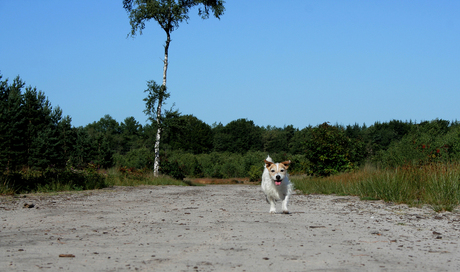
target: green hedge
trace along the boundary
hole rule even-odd
[[[259,174],[259,180],[262,174],[264,161],[268,154],[264,152],[255,151],[244,154],[239,154],[227,152],[213,152],[206,154],[195,154],[179,151],[172,151],[167,153],[162,153],[160,157],[161,161],[160,168],[161,173],[172,176],[179,179],[182,177],[203,178],[235,178],[250,177],[253,181]],[[124,155],[117,154],[114,158],[118,167],[153,168],[153,154],[143,148],[138,150],[133,150]],[[292,155],[284,153],[269,154],[277,162],[291,160],[290,174],[298,173],[297,174],[309,173],[311,165],[304,155]]]

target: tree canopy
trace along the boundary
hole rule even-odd
[[[205,19],[209,18],[211,12],[216,18],[220,18],[225,9],[223,0],[159,0],[155,1],[151,0],[123,0],[123,8],[129,12],[130,23],[132,27],[131,31],[131,35],[134,36],[138,30],[141,35],[146,22],[153,19],[157,22],[166,33],[170,33],[179,27],[179,23],[186,21],[189,19],[188,13],[191,8],[198,6],[198,15]]]

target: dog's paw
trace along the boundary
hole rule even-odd
[[[283,214],[290,214],[290,212],[286,210],[285,211],[284,209]]]
[[[276,214],[276,210],[270,210],[270,212],[268,213],[272,214]]]

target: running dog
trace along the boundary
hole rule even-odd
[[[291,162],[290,161],[286,161],[279,163],[274,163],[269,155],[265,160],[265,164],[264,171],[262,177],[261,187],[266,197],[267,202],[270,204],[270,213],[276,213],[275,201],[282,200],[282,212],[285,214],[290,214],[287,207],[290,195],[292,193],[293,187],[289,179],[287,171]]]

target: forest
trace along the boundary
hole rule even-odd
[[[329,176],[358,169],[368,163],[381,168],[393,168],[411,164],[419,166],[435,163],[459,162],[460,158],[460,122],[437,119],[419,122],[408,120],[393,120],[386,122],[377,122],[369,126],[357,124],[345,125],[327,123],[299,128],[288,125],[283,127],[259,126],[249,119],[237,119],[227,124],[217,123],[209,125],[192,115],[184,115],[177,111],[165,111],[161,146],[160,173],[181,180],[186,177],[238,178],[248,177],[253,181],[259,181],[263,166],[263,161],[269,153],[276,161],[288,159],[292,161],[290,174],[316,176]],[[109,169],[123,173],[145,173],[153,168],[155,135],[157,130],[155,122],[143,125],[130,116],[119,122],[108,115],[83,127],[72,127],[70,116],[62,116],[62,110],[58,107],[53,108],[45,94],[35,88],[29,87],[18,77],[11,82],[0,75],[0,166],[2,170],[0,185],[18,191],[32,191],[41,186],[56,182],[67,182],[80,189],[89,189],[104,186],[104,175]]]

